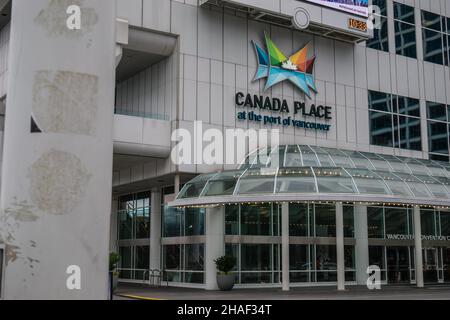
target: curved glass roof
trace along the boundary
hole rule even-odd
[[[272,149],[261,149],[249,155],[238,170],[201,175],[188,182],[182,189],[173,205],[178,206],[223,204],[224,203],[286,201],[328,201],[371,202],[450,206],[450,163],[360,152],[303,145],[290,145]]]

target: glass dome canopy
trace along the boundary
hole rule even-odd
[[[200,175],[186,184],[172,204],[174,206],[203,206],[229,203],[262,202],[323,201],[361,202],[380,203],[391,203],[409,205],[450,206],[450,164],[433,161],[344,150],[302,145],[289,145],[271,149],[262,149],[254,152],[247,157],[238,170]]]

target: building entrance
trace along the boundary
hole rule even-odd
[[[438,273],[441,250],[438,248],[424,248],[422,257],[423,259],[423,275],[425,283],[436,283],[440,282],[439,279],[439,273]]]
[[[388,282],[390,284],[397,284],[410,283],[411,278],[410,275],[410,268],[409,247],[387,247],[387,260]]]
[[[450,248],[443,248],[443,274],[444,282],[449,283],[450,283]]]

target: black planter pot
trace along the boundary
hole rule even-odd
[[[235,282],[235,274],[217,274],[217,282],[218,286],[221,291],[229,291],[233,289]]]

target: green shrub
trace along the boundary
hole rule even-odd
[[[115,252],[111,252],[109,256],[109,270],[110,272],[114,272],[116,270],[118,262],[119,262],[121,258],[119,254]]]
[[[213,261],[217,264],[216,265],[218,271],[222,273],[227,274],[231,271],[232,271],[236,264],[236,258],[235,258],[231,256],[223,256]]]

